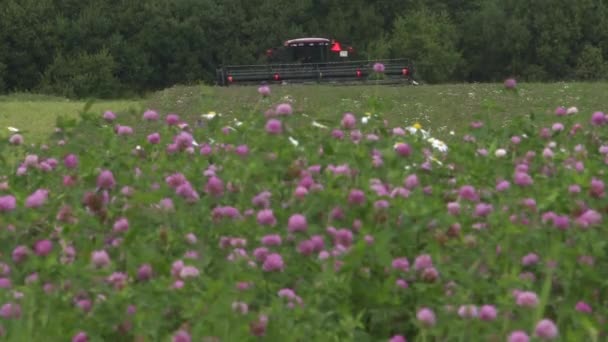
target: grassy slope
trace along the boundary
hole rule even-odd
[[[78,112],[83,109],[85,105],[85,101],[72,101],[61,98],[55,97],[33,95],[15,94],[17,95],[4,96],[0,97],[0,133],[0,137],[8,133],[7,127],[11,126],[20,129],[25,137],[27,143],[39,143],[45,141],[55,128],[56,118],[63,115],[69,118],[74,118],[78,117]],[[139,110],[141,105],[139,101],[118,100],[114,101],[100,101],[95,103],[90,110],[101,113],[107,110],[126,111],[130,109]]]
[[[525,115],[533,112],[542,118],[544,114],[551,114],[556,106],[577,106],[583,116],[597,110],[608,111],[608,102],[602,99],[608,90],[608,83],[556,83],[552,84],[520,84],[518,94],[505,91],[500,84],[465,84],[410,87],[375,86],[274,86],[271,100],[275,103],[280,103],[285,95],[293,98],[295,111],[319,118],[327,118],[341,116],[343,112],[350,111],[360,115],[366,112],[380,112],[395,125],[411,124],[417,122],[435,131],[434,135],[445,136],[449,130],[459,131],[472,120],[480,119],[494,125],[500,125],[518,115]],[[116,112],[141,111],[147,108],[154,108],[164,114],[171,112],[180,114],[184,119],[194,119],[198,114],[214,111],[232,115],[252,110],[259,98],[255,87],[214,88],[202,86],[177,86],[157,93],[146,99],[127,101],[111,101],[97,102],[91,110],[100,113],[109,109]],[[28,131],[26,136],[30,142],[42,141],[54,128],[55,118],[59,115],[77,116],[78,111],[83,108],[84,102],[69,101],[58,98],[34,96],[0,96],[0,127],[14,126]],[[381,98],[379,104],[373,101],[374,95]],[[260,112],[267,107],[259,107]]]

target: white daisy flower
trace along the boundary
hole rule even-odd
[[[206,114],[201,114],[201,117],[206,119],[209,120],[213,119],[214,117],[218,116],[216,112],[212,111]]]
[[[293,145],[297,147],[299,144],[299,142],[295,139],[293,137],[289,136],[288,138]]]
[[[315,121],[313,121],[312,124],[312,126],[320,128],[327,129],[328,127],[322,124]]]

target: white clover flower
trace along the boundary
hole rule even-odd
[[[367,117],[362,117],[361,119],[361,123],[363,124],[367,124],[369,121],[369,117],[365,116]]]
[[[569,115],[578,113],[578,108],[576,107],[571,107],[567,109],[567,114]]]
[[[17,128],[10,126],[6,128],[8,129],[8,130],[12,132],[17,132],[21,131]]]
[[[495,156],[500,158],[506,156],[507,152],[506,150],[501,148],[502,149],[497,149],[495,152]]]

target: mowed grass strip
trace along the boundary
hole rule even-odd
[[[347,111],[359,116],[367,112],[381,115],[388,120],[392,126],[405,126],[417,122],[437,136],[447,138],[449,131],[462,132],[471,121],[482,120],[491,125],[502,126],[518,116],[534,113],[539,121],[548,123],[556,120],[552,114],[557,106],[577,107],[581,115],[590,115],[595,111],[608,111],[608,101],[604,100],[608,89],[608,83],[571,83],[531,84],[518,84],[517,92],[506,90],[502,84],[469,84],[402,86],[279,85],[271,86],[272,92],[269,102],[259,103],[260,97],[255,86],[212,87],[203,85],[177,86],[154,93],[144,99],[105,101],[96,101],[89,111],[101,113],[108,109],[118,113],[139,112],[149,108],[157,110],[162,114],[177,113],[185,120],[193,122],[202,114],[211,111],[245,119],[244,115],[256,111],[261,113],[272,106],[290,100],[296,113],[305,113],[315,119],[334,119]],[[37,95],[19,94],[0,97],[0,129],[5,130],[9,126],[17,127],[24,132],[28,142],[43,142],[54,129],[57,116],[77,117],[87,101],[72,101],[61,98]]]
[[[68,118],[78,118],[78,113],[86,106],[86,101],[73,101],[61,98],[45,96],[23,95],[0,96],[0,129],[2,132],[1,136],[6,136],[9,134],[8,127],[14,127],[19,129],[24,137],[26,143],[41,143],[47,141],[50,134],[52,134],[56,126],[56,119],[62,115]],[[102,113],[107,110],[118,111],[140,110],[141,106],[141,102],[137,100],[113,100],[111,101],[96,101],[91,108],[90,111]]]

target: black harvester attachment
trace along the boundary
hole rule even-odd
[[[322,38],[300,38],[285,42],[285,48],[281,50],[267,50],[268,63],[260,65],[243,65],[225,66],[217,70],[217,84],[222,86],[256,84],[265,83],[271,84],[276,83],[369,83],[393,83],[415,84],[413,77],[413,65],[406,59],[391,59],[370,61],[366,60],[348,60],[355,50],[351,47],[343,49],[338,42]],[[382,64],[384,70],[379,72],[373,68],[376,63]]]

